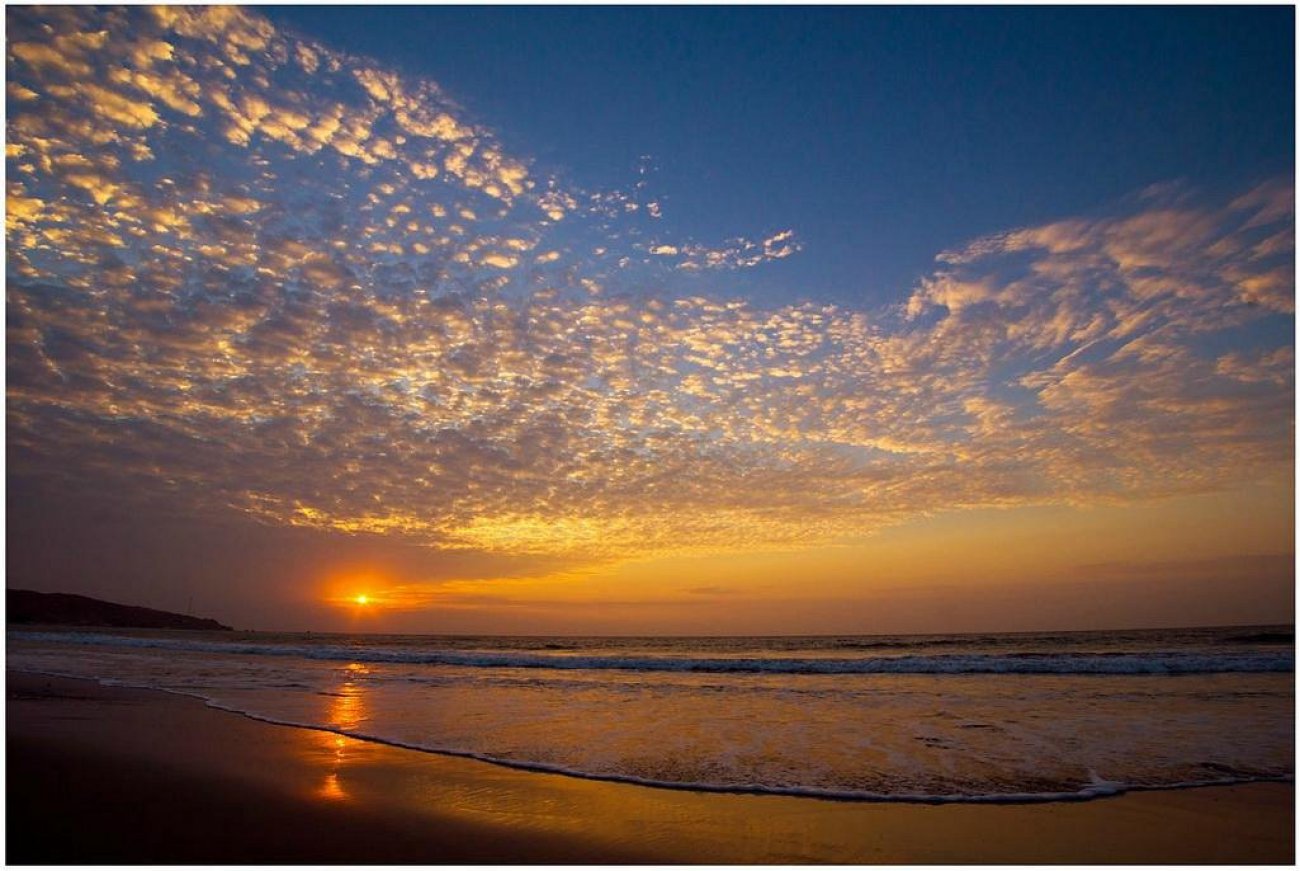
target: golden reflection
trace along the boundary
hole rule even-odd
[[[317,795],[322,798],[333,801],[346,800],[348,796],[339,783],[338,773],[330,773],[326,777],[322,787],[317,791]]]
[[[368,710],[363,687],[359,682],[369,674],[369,668],[362,663],[351,663],[346,666],[344,679],[338,690],[330,699],[326,720],[329,729],[344,732],[353,731],[368,718]],[[315,793],[318,797],[332,801],[342,801],[352,798],[343,782],[342,774],[350,759],[351,753],[361,742],[336,732],[320,732],[319,735],[328,760],[328,769],[323,782]]]

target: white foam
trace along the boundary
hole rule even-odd
[[[23,673],[96,681],[102,685],[157,691],[201,700],[209,707],[273,725],[317,731],[408,750],[477,761],[518,770],[665,789],[728,794],[776,795],[838,801],[922,804],[1016,804],[1083,801],[1117,796],[1128,792],[1171,790],[1265,782],[1293,783],[1293,775],[1234,777],[1181,781],[1158,784],[1137,784],[1106,780],[1090,771],[1090,782],[1075,790],[954,794],[933,794],[903,791],[891,793],[860,790],[842,790],[797,786],[674,781],[584,770],[564,765],[502,758],[478,751],[403,741],[362,732],[269,716],[228,704],[199,692],[170,689],[134,682],[47,671],[15,669]]]

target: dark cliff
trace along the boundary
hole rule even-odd
[[[49,593],[21,590],[6,590],[7,623],[11,625],[24,624],[48,624],[95,627],[204,630],[228,630],[232,628],[211,619],[200,618],[147,608],[113,603],[75,594]]]

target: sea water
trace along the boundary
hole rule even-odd
[[[217,707],[278,723],[311,727],[428,751],[580,776],[690,789],[782,793],[846,799],[908,801],[1024,801],[1090,798],[1131,790],[1294,778],[1294,638],[1291,626],[987,635],[723,638],[539,638],[112,631],[56,632],[10,630],[7,639],[8,668],[191,694]]]

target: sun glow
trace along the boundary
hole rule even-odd
[[[367,568],[345,567],[323,578],[317,590],[319,602],[357,619],[387,612],[393,605],[393,581],[383,572]]]

